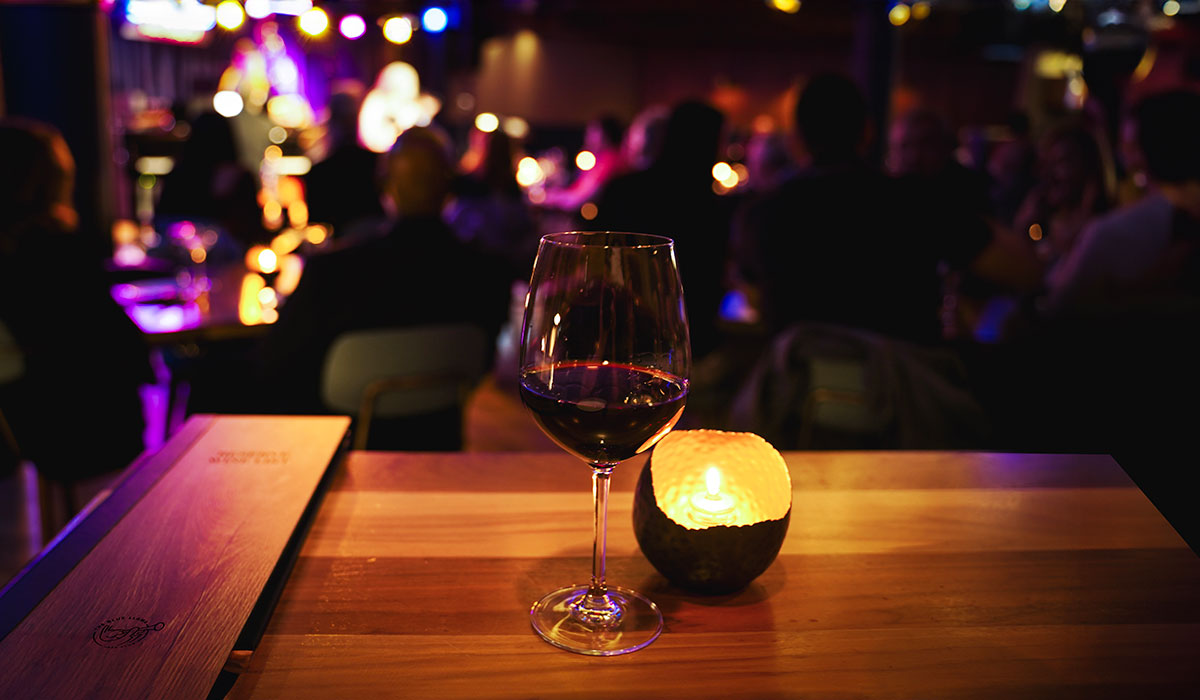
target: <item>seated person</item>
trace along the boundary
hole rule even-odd
[[[971,270],[980,276],[1011,284],[1036,285],[1041,273],[1029,250],[1007,244],[982,217],[955,209],[928,216],[935,193],[923,193],[908,183],[888,178],[861,158],[869,130],[866,103],[856,85],[840,75],[814,76],[802,93],[795,110],[798,135],[808,154],[808,163],[800,173],[739,216],[735,253],[739,276],[762,289],[764,319],[773,333],[800,321],[819,322],[865,329],[920,343],[936,343],[943,337],[939,310],[942,299],[942,266]]]
[[[11,348],[20,354],[19,375],[0,386],[0,407],[20,453],[49,478],[70,482],[124,468],[143,450],[144,419],[138,388],[154,381],[141,333],[111,297],[99,254],[75,229],[79,220],[71,202],[74,162],[65,141],[51,126],[17,119],[0,121],[0,149],[6,166],[0,172],[0,296],[0,325],[7,329]]]
[[[400,135],[388,157],[385,195],[391,198],[398,216],[387,235],[310,260],[299,284],[261,345],[258,359],[263,395],[269,410],[288,413],[327,413],[320,399],[320,380],[325,357],[334,340],[345,331],[462,322],[478,325],[489,339],[495,338],[508,306],[508,281],[497,267],[458,241],[440,216],[451,186],[453,172],[448,147],[438,133],[428,128],[414,127]],[[442,416],[432,425],[408,424],[387,447],[419,449],[458,448],[458,416]],[[382,431],[372,430],[372,436],[385,437]]]

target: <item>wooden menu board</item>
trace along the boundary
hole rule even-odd
[[[108,499],[121,506],[117,514],[103,502],[34,565],[4,591],[0,606],[9,612],[45,594],[0,642],[0,698],[204,698],[209,694],[281,559],[344,440],[350,419],[331,416],[196,416],[161,451],[133,465]],[[73,548],[79,553],[69,568],[54,557]],[[64,570],[60,580],[43,580],[50,576],[40,564]]]

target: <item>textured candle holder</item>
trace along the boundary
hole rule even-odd
[[[672,431],[653,450],[639,478],[634,497],[633,522],[635,535],[644,555],[663,576],[676,585],[695,592],[710,594],[729,593],[743,588],[769,568],[781,548],[789,524],[791,505],[791,484],[787,466],[780,454],[757,434],[708,430]]]

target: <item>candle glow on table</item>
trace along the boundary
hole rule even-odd
[[[705,492],[693,495],[690,499],[691,511],[689,515],[692,520],[701,526],[720,525],[729,525],[734,519],[734,503],[730,496],[721,492],[721,472],[716,466],[710,466],[705,473]]]
[[[667,435],[654,448],[636,487],[633,512],[634,531],[643,554],[658,571],[673,584],[700,593],[728,593],[745,587],[772,564],[786,535],[792,506],[790,473],[781,455],[759,435],[711,430],[676,430]]]

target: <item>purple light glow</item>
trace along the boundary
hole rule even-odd
[[[365,34],[366,28],[365,20],[360,15],[351,14],[342,18],[339,24],[339,30],[344,37],[352,40],[360,38]]]
[[[126,311],[135,323],[144,333],[166,333],[192,329],[199,327],[203,319],[203,315],[198,305],[194,303],[167,306],[155,304],[134,304],[126,307]]]
[[[180,294],[179,284],[173,279],[156,279],[114,285],[111,290],[112,297],[122,306],[137,303],[166,300],[178,298]]]

